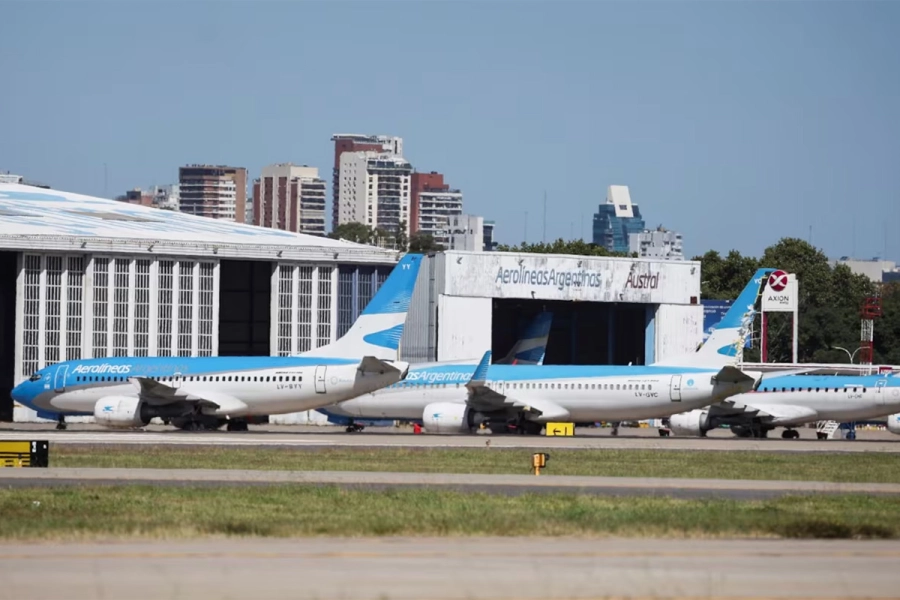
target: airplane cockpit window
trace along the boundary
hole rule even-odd
[[[42,377],[41,373],[36,372],[30,376],[29,381],[33,382],[35,381],[39,381]]]

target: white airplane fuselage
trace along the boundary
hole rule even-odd
[[[743,384],[713,383],[713,378],[719,369],[701,369],[642,366],[542,366],[538,367],[495,365],[490,368],[491,379],[485,383],[493,391],[504,395],[520,404],[532,405],[546,414],[532,419],[538,422],[560,419],[582,422],[630,420],[662,417],[709,404],[712,398],[722,399],[746,390],[752,385],[752,381]],[[382,419],[421,419],[428,405],[438,403],[453,403],[466,405],[468,394],[465,384],[471,377],[476,365],[460,365],[452,367],[412,368],[404,381],[328,408],[326,412],[357,418]]]
[[[104,403],[112,404],[127,399],[136,403],[138,386],[129,378],[139,377],[151,380],[172,389],[172,400],[190,400],[199,398],[218,404],[218,408],[208,407],[203,410],[206,415],[237,417],[288,413],[313,409],[372,391],[398,381],[406,367],[405,363],[397,363],[399,369],[382,373],[360,371],[360,360],[294,357],[210,357],[206,358],[116,358],[60,363],[38,372],[40,379],[21,384],[14,393],[14,398],[41,413],[62,413],[76,415],[93,415],[102,421],[106,415],[114,419],[115,407],[105,410]]]

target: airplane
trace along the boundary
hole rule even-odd
[[[359,411],[353,416],[373,415],[382,418],[420,418],[428,433],[471,433],[483,427],[499,433],[512,431],[539,435],[545,423],[554,421],[583,422],[636,420],[668,416],[689,407],[698,408],[749,390],[760,383],[762,374],[744,372],[732,364],[742,356],[742,350],[762,287],[772,269],[761,269],[756,273],[705,344],[693,353],[644,366],[490,365],[491,352],[487,351],[474,371],[453,366],[437,365],[412,372],[392,390],[355,400],[347,412]]]
[[[429,387],[426,383],[427,394],[410,393],[408,387],[397,383],[382,389],[318,410],[333,422],[347,425],[346,432],[357,432],[365,429],[356,420],[379,420],[384,419],[417,421],[422,419],[426,406],[437,399],[451,401],[460,396],[458,384],[471,378],[478,364],[478,359],[458,360],[416,364],[411,366],[405,381],[429,381],[433,384],[453,381],[456,385],[446,386],[434,385]],[[522,337],[498,364],[523,365],[542,365],[552,322],[552,312],[543,312],[538,314],[526,329]]]
[[[315,409],[385,387],[404,379],[410,364],[398,360],[399,346],[422,258],[422,254],[405,254],[347,333],[331,344],[295,356],[277,357],[252,356],[218,357],[116,357],[65,361],[40,369],[10,393],[15,401],[36,411],[39,417],[59,420],[58,429],[65,429],[65,415],[92,415],[98,424],[111,428],[141,428],[156,417],[185,430],[216,429],[226,424],[229,431],[247,430],[247,419],[256,416],[288,413]]]
[[[796,374],[766,377],[756,391],[737,395],[707,407],[673,415],[669,418],[668,429],[677,435],[704,437],[708,431],[721,426],[730,426],[731,432],[740,437],[766,438],[769,431],[784,426],[783,439],[799,439],[799,432],[793,428],[807,423],[828,420],[843,422],[861,421],[884,416],[900,409],[900,376],[885,373],[878,375],[857,376],[835,375],[808,375]]]

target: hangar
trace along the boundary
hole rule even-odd
[[[59,361],[91,357],[128,356],[287,355],[327,344],[344,334],[400,258],[397,252],[348,242],[211,219],[27,185],[0,183],[0,420],[34,420],[33,410],[13,405],[9,391],[36,370]]]
[[[415,289],[406,333],[402,341],[404,357],[411,362],[460,359],[479,357],[490,347],[495,357],[508,352],[537,311],[552,311],[553,319],[544,364],[647,364],[696,349],[702,340],[703,308],[700,302],[700,262],[690,261],[662,261],[649,259],[551,255],[519,253],[449,251],[426,257]]]
[[[36,370],[59,361],[104,356],[288,355],[328,344],[345,333],[399,260],[398,252],[343,241],[221,221],[27,185],[0,184],[0,420],[33,421],[37,416],[27,408],[13,405],[8,392]],[[411,362],[478,358],[490,347],[496,356],[506,355],[536,311],[552,311],[554,316],[545,362],[551,364],[645,364],[694,349],[702,339],[703,308],[699,302],[700,266],[698,262],[574,256],[452,251],[426,256],[419,274],[401,347],[401,358]],[[271,419],[281,423],[319,421],[301,412]]]

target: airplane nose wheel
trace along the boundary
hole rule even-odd
[[[56,430],[65,430],[67,429],[67,425],[65,421],[65,417],[63,416],[58,416],[58,421],[56,426]]]

